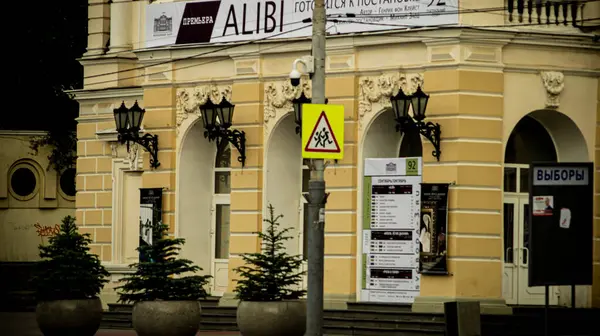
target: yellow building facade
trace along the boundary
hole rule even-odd
[[[345,111],[344,159],[328,165],[325,176],[329,197],[326,207],[325,246],[325,300],[328,307],[344,307],[346,302],[359,300],[360,286],[363,163],[365,158],[398,157],[403,136],[396,132],[389,98],[401,88],[411,94],[419,84],[430,97],[426,119],[442,125],[441,154],[439,162],[431,155],[434,147],[423,137],[423,182],[453,182],[449,195],[448,276],[422,276],[420,295],[412,306],[414,311],[441,311],[444,300],[477,299],[488,312],[507,313],[509,305],[544,304],[544,289],[527,287],[527,264],[522,255],[528,230],[526,220],[528,193],[525,185],[528,163],[537,160],[600,162],[600,128],[596,125],[600,117],[600,47],[587,35],[570,26],[513,27],[503,11],[488,13],[460,14],[461,27],[391,31],[359,35],[330,36],[327,40],[326,95],[330,104],[343,104]],[[260,250],[259,232],[268,203],[284,216],[282,225],[294,228],[295,238],[286,247],[290,253],[304,253],[304,199],[308,174],[301,157],[300,137],[296,133],[291,101],[303,91],[310,98],[310,79],[304,77],[299,88],[290,86],[288,76],[293,60],[310,54],[311,44],[308,38],[270,40],[223,50],[215,45],[193,45],[140,49],[145,1],[130,2],[126,10],[119,10],[104,0],[91,0],[88,51],[81,60],[85,70],[85,88],[75,93],[79,104],[76,218],[82,230],[92,233],[95,247],[113,277],[102,293],[104,303],[116,302],[115,281],[130,271],[126,265],[136,261],[139,232],[139,188],[163,188],[163,219],[175,236],[187,238],[182,254],[211,274],[210,294],[222,297],[221,305],[235,304],[232,293],[237,275],[232,269],[242,264],[241,254]],[[233,147],[217,158],[216,147],[205,138],[198,107],[209,97],[218,102],[224,97],[235,105],[233,128],[246,132],[246,164],[243,168]],[[148,153],[134,146],[129,152],[117,140],[113,112],[124,101],[128,107],[136,101],[146,110],[143,131],[159,135],[158,169],[150,168]],[[600,307],[600,210],[596,210],[594,229],[594,285],[577,287],[577,306]],[[551,304],[570,305],[570,287],[551,288]],[[461,1],[461,8],[503,7],[504,1]],[[600,194],[600,174],[596,173],[596,201]]]

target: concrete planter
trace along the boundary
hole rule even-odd
[[[102,317],[102,306],[99,298],[94,299],[72,300],[64,300],[46,301],[38,303],[36,309],[36,320],[39,328],[44,336],[94,336],[99,328]]]
[[[263,302],[253,301],[241,301],[237,309],[237,324],[239,329],[243,336],[304,336],[306,327],[306,300],[290,300],[288,301],[267,301]]]
[[[135,303],[133,307],[132,317],[133,327],[138,336],[195,336],[198,330],[201,318],[201,307],[199,301],[144,301]]]

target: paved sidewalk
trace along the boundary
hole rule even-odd
[[[37,326],[34,313],[24,313],[0,312],[0,335],[5,336],[43,336]],[[99,330],[96,336],[136,336],[137,334],[132,330]],[[203,331],[198,333],[199,336],[239,336],[240,332],[207,332]]]

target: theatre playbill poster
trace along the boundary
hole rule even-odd
[[[399,158],[381,159],[365,159],[362,223],[362,283],[360,300],[370,302],[411,303],[420,292],[419,255],[419,228],[421,192],[421,158]]]
[[[424,274],[439,275],[448,275],[447,260],[447,247],[448,199],[449,184],[445,183],[423,183],[421,186],[421,209],[419,231],[419,247],[420,251],[419,266],[420,273]]]
[[[140,188],[140,221],[139,225],[140,229],[140,235],[139,242],[140,246],[148,245],[152,245],[153,234],[152,229],[154,225],[161,221],[162,215],[162,188]],[[146,261],[146,257],[140,253],[140,261]]]

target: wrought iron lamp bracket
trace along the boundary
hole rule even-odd
[[[150,155],[149,162],[151,168],[157,168],[161,165],[158,159],[158,135],[147,133],[141,136],[135,132],[130,132],[125,134],[119,133],[118,136],[118,141],[122,144],[126,144],[128,153],[130,149],[129,146],[129,142],[134,142],[142,146]]]
[[[209,142],[215,141],[217,145],[217,149],[220,150],[226,146],[222,141],[226,141],[235,147],[238,151],[240,155],[238,157],[238,162],[240,162],[243,168],[245,166],[246,156],[245,150],[246,148],[246,141],[245,132],[234,129],[233,130],[222,126],[218,126],[204,132],[205,138],[208,138]]]
[[[400,120],[396,119],[396,132],[406,132],[412,130],[416,130],[424,137],[431,142],[435,149],[432,152],[432,156],[436,158],[439,162],[441,154],[440,144],[441,136],[441,128],[438,123],[418,121],[415,122],[412,118],[408,118],[404,120]]]

